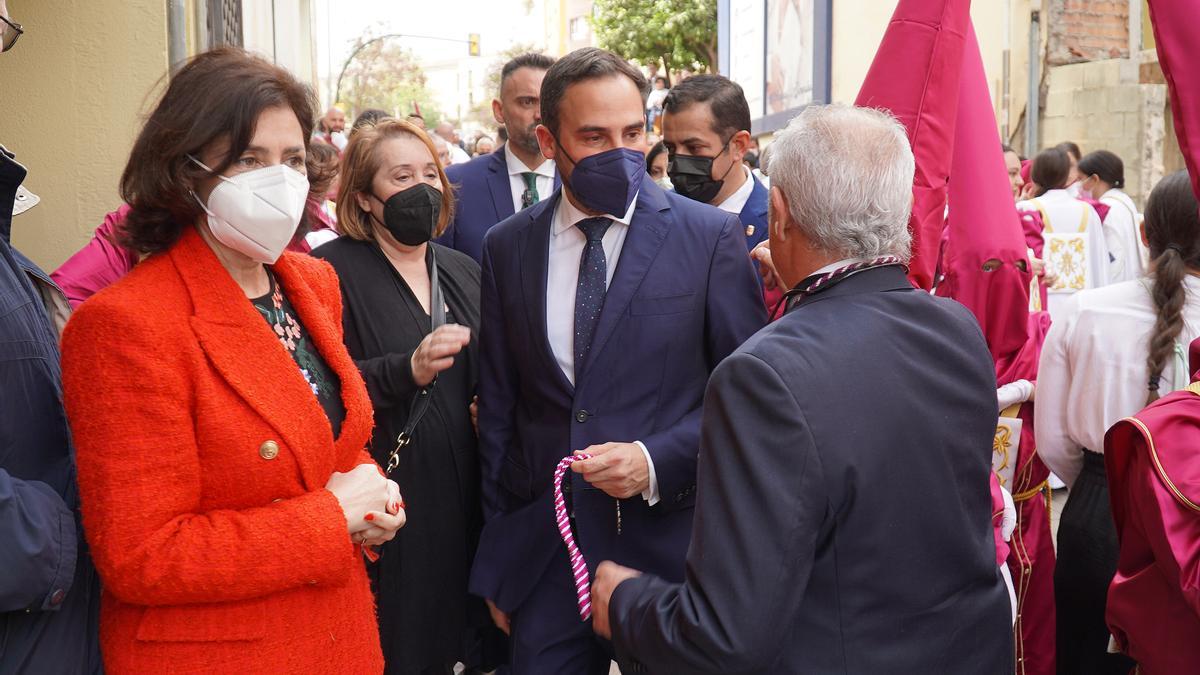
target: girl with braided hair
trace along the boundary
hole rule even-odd
[[[1055,576],[1059,672],[1128,673],[1132,663],[1123,656],[1107,654],[1109,632],[1104,620],[1106,593],[1117,566],[1117,548],[1102,453],[1104,434],[1110,426],[1161,396],[1186,386],[1189,381],[1185,347],[1200,335],[1200,216],[1187,173],[1181,171],[1162,180],[1154,189],[1147,204],[1143,236],[1152,256],[1149,276],[1076,294],[1050,329],[1041,356],[1035,407],[1037,449],[1046,465],[1071,488],[1058,531],[1058,558]]]

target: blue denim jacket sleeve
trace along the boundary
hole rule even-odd
[[[0,543],[0,571],[0,612],[21,610],[50,611],[58,609],[70,589],[74,576],[78,544],[75,516],[57,493],[43,482],[19,480],[0,468]]]

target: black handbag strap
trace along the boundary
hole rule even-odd
[[[415,429],[432,404],[432,393],[437,380],[436,375],[431,382],[419,390],[411,402],[407,422],[397,437],[395,447],[389,455],[386,471],[387,476],[391,474],[399,464],[401,450],[411,443]],[[446,323],[446,313],[443,294],[439,281],[435,247],[429,243],[430,261],[429,271],[430,279],[430,308],[431,334]]]

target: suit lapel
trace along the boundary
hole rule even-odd
[[[502,147],[500,150],[492,154],[492,160],[489,164],[487,181],[495,209],[498,218],[497,223],[511,216],[515,213],[512,195],[510,179],[507,170],[505,155],[506,150]]]
[[[556,380],[568,392],[572,390],[572,386],[559,366],[550,346],[547,331],[546,301],[549,245],[549,236],[558,199],[562,198],[561,191],[556,191],[551,197],[528,210],[531,221],[521,232],[520,251],[520,266],[523,292],[529,333],[534,339],[534,348],[542,357],[544,367],[553,373]]]
[[[306,487],[313,490],[323,487],[332,467],[332,457],[323,457],[316,449],[332,443],[332,433],[324,413],[294,361],[238,286],[220,264],[215,255],[193,228],[187,228],[180,243],[170,251],[170,255],[192,297],[194,312],[190,322],[200,345],[219,374],[281,437],[294,454]],[[311,436],[304,434],[314,429],[319,430],[318,445],[310,445]]]
[[[285,254],[274,267],[287,294],[314,346],[324,361],[337,375],[340,383],[342,399],[346,413],[339,435],[335,441],[336,458],[340,459],[351,456],[364,448],[369,439],[374,413],[361,374],[346,348],[341,333],[340,316],[336,317],[314,292],[310,282],[301,275],[291,256]],[[321,409],[321,417],[328,425],[328,418]]]
[[[663,245],[669,228],[669,219],[665,212],[670,209],[662,189],[648,181],[643,181],[632,220],[618,259],[616,270],[607,292],[586,362],[581,372],[585,375],[605,346]],[[576,379],[577,387],[582,378],[577,373]]]

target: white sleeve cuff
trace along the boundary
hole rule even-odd
[[[648,488],[640,494],[650,507],[656,505],[660,500],[659,490],[654,463],[648,450],[642,441],[635,441],[644,454],[648,467]]]
[[[1034,392],[1033,384],[1027,380],[1021,379],[1000,387],[997,391],[998,404],[1001,411],[1014,404],[1027,402],[1032,396]]]

